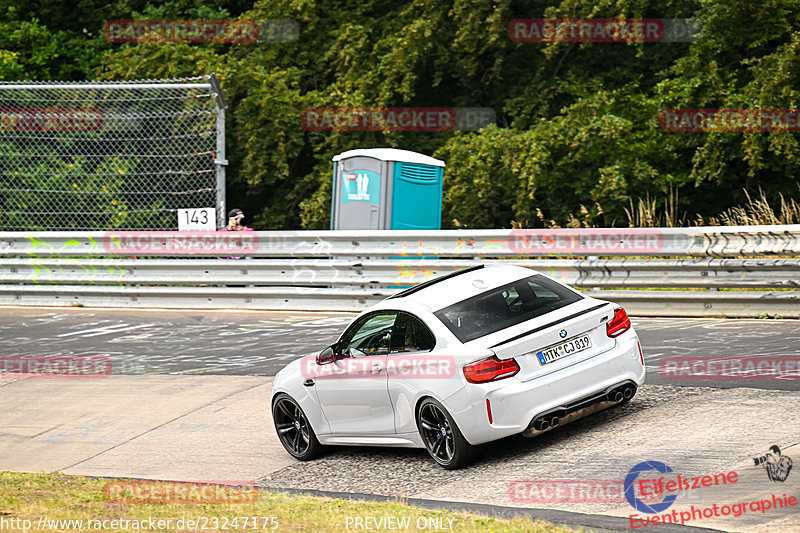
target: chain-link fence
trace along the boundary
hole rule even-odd
[[[215,77],[210,75],[196,78],[126,82],[45,83],[37,82],[0,83],[0,230],[103,230],[107,229],[166,230],[178,229],[177,209],[215,207],[219,215],[224,209],[224,101]]]

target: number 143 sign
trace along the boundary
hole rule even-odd
[[[214,208],[192,208],[190,209],[178,209],[178,227],[179,231],[216,231],[216,212]]]

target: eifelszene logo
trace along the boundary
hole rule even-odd
[[[644,461],[634,466],[625,477],[623,488],[625,497],[629,504],[638,511],[653,514],[659,513],[667,509],[674,503],[677,498],[677,494],[666,494],[664,498],[659,502],[653,503],[646,503],[635,495],[634,485],[638,478],[640,473],[655,470],[660,473],[664,474],[674,472],[671,468],[662,462],[656,461]]]

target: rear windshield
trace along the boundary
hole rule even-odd
[[[498,287],[435,312],[435,314],[461,342],[467,342],[496,332],[545,314],[583,299],[581,295],[539,274]]]

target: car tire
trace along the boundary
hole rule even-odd
[[[469,463],[474,459],[477,448],[468,443],[447,411],[439,402],[431,398],[427,398],[420,404],[417,414],[417,425],[420,436],[428,452],[435,462],[444,468],[450,470],[457,469]]]
[[[317,457],[323,452],[323,447],[319,442],[305,414],[296,401],[287,394],[280,394],[275,397],[272,407],[272,414],[275,427],[279,440],[289,454],[301,461],[307,461]]]

